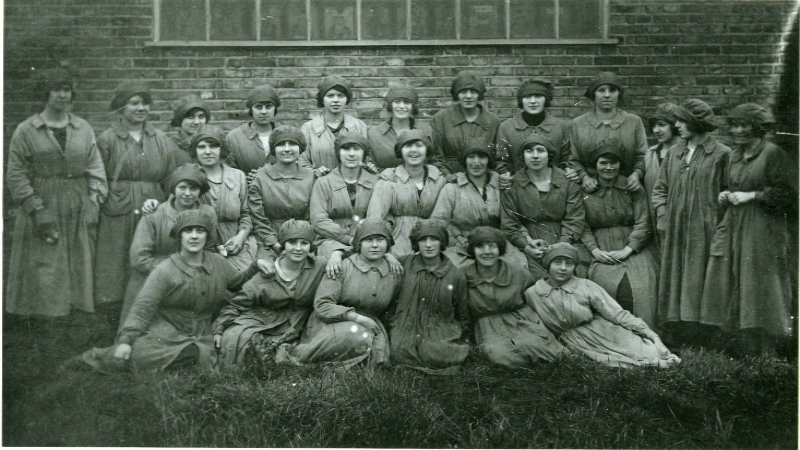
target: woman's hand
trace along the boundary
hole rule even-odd
[[[395,256],[390,253],[387,253],[383,256],[389,265],[390,273],[394,276],[400,278],[403,274],[403,268],[402,266]]]
[[[608,255],[613,258],[619,262],[623,261],[630,257],[633,252],[631,248],[627,246],[621,250],[607,252]]]
[[[214,334],[213,336],[214,346],[216,349],[220,349],[221,348],[222,334]]]
[[[581,180],[577,172],[571,167],[566,167],[564,171],[565,173],[565,177],[569,180],[578,184]]]
[[[268,276],[275,274],[275,266],[274,261],[271,261],[263,259],[258,259],[257,262],[258,269],[265,275]]]
[[[627,180],[628,182],[626,186],[626,191],[633,192],[639,190],[641,187],[640,181],[638,173],[634,172],[629,176]]]
[[[755,192],[742,192],[736,191],[738,192],[733,192],[728,195],[728,200],[731,204],[735,205],[740,205],[751,202],[755,198],[756,194]]]
[[[325,267],[325,271],[329,279],[336,279],[342,275],[341,265],[342,259],[342,251],[333,251]]]
[[[320,166],[320,167],[312,169],[313,175],[317,178],[324,176],[332,170],[324,166]]]
[[[224,245],[227,251],[231,254],[236,254],[240,252],[247,238],[247,232],[243,230],[238,232],[235,236],[228,240]]]
[[[131,345],[124,343],[120,343],[117,347],[114,353],[114,358],[119,359],[125,361],[129,361],[132,351]]]
[[[363,164],[362,162],[362,167],[369,172],[373,174],[378,174],[381,170],[377,165],[372,162],[364,162]]]
[[[597,180],[587,175],[583,177],[582,182],[583,190],[588,193],[594,192],[597,188],[598,184]]]
[[[378,324],[372,319],[366,316],[359,314],[356,319],[355,322],[370,331],[377,334],[378,331],[380,330]]]
[[[95,206],[99,208],[101,204],[105,203],[104,202],[103,196],[98,192],[93,192],[89,194],[90,201],[95,205]]]
[[[147,215],[152,213],[155,212],[159,204],[159,201],[155,199],[147,199],[143,204],[141,211],[143,215]]]
[[[513,174],[510,172],[505,172],[500,175],[498,181],[498,188],[501,190],[506,190],[511,188],[513,183]]]
[[[273,250],[275,254],[280,255],[282,251],[282,248],[280,243],[276,243],[272,245],[271,249]]]
[[[253,169],[247,174],[246,178],[246,182],[248,186],[255,180],[257,173],[259,169]]]
[[[729,196],[731,192],[727,190],[723,191],[718,194],[718,202],[722,205],[729,203]]]
[[[620,261],[609,254],[609,252],[606,252],[598,248],[597,248],[593,250],[592,249],[591,253],[595,260],[603,264],[607,264],[612,265],[618,264]]]
[[[462,235],[456,235],[455,238],[458,244],[465,249],[468,247],[468,239],[466,236]]]

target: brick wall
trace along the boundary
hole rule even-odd
[[[65,62],[81,75],[73,111],[91,122],[99,134],[112,119],[106,114],[112,89],[123,79],[140,78],[146,80],[154,92],[153,119],[162,129],[169,130],[170,102],[189,92],[202,92],[211,106],[213,121],[229,129],[245,120],[244,99],[250,87],[268,82],[279,88],[283,103],[277,120],[298,125],[318,111],[314,98],[318,78],[333,72],[350,78],[356,90],[351,111],[371,125],[383,117],[382,98],[390,84],[401,83],[415,87],[420,94],[421,112],[426,118],[450,104],[448,91],[452,75],[466,67],[486,76],[488,107],[506,119],[516,109],[515,90],[527,77],[547,76],[558,84],[552,111],[560,117],[575,117],[591,107],[591,103],[581,97],[588,79],[600,70],[617,71],[628,82],[626,110],[646,116],[656,104],[666,100],[678,102],[691,97],[703,98],[722,115],[731,107],[748,100],[770,105],[783,69],[781,63],[782,31],[795,6],[795,1],[763,0],[611,0],[610,35],[620,41],[615,45],[588,45],[354,47],[292,48],[162,48],[143,46],[152,36],[152,0],[5,0],[5,139],[7,143],[13,128],[27,116],[41,109],[42,105],[31,101],[31,71]]]

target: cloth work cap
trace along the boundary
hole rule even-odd
[[[391,105],[394,100],[401,99],[405,99],[416,105],[419,99],[417,93],[413,89],[404,87],[398,87],[392,88],[387,92],[385,99],[387,105]]]
[[[505,246],[506,240],[502,232],[496,228],[485,226],[481,226],[473,229],[470,233],[468,239],[468,247],[470,254],[474,254],[474,248],[481,244],[489,242],[497,244],[501,249]]]
[[[55,90],[66,87],[70,89],[73,93],[73,100],[74,98],[74,94],[75,86],[72,74],[69,70],[62,68],[56,68],[43,71],[37,75],[36,91],[44,96],[44,98],[48,98],[49,92]]]
[[[596,75],[587,88],[584,95],[591,100],[595,99],[594,93],[601,85],[613,85],[619,90],[621,94],[625,91],[620,78],[614,72],[601,72]]]
[[[227,155],[227,147],[226,136],[220,128],[212,125],[203,125],[192,137],[189,148],[190,154],[195,154],[197,146],[202,139],[212,139],[218,143],[221,148],[221,159],[223,154]]]
[[[412,228],[409,240],[415,245],[422,239],[426,237],[433,237],[442,242],[442,249],[449,244],[449,234],[446,228],[446,224],[440,220],[432,219],[421,219]]]
[[[716,117],[711,107],[706,103],[698,99],[688,99],[675,109],[675,114],[677,118],[689,125],[698,132],[703,133],[712,131],[717,128],[716,121]]]
[[[466,150],[459,155],[459,161],[462,167],[466,167],[466,161],[467,157],[475,153],[479,153],[488,157],[489,159],[488,167],[493,169],[494,165],[494,151],[490,146],[486,145],[476,145],[474,144],[470,146]]]
[[[579,258],[577,249],[569,243],[561,242],[550,245],[544,254],[542,259],[543,267],[549,270],[550,263],[557,257],[565,257],[571,259],[576,264],[578,264]]]
[[[113,97],[111,101],[109,111],[116,111],[125,106],[129,99],[137,94],[141,95],[145,104],[152,104],[152,97],[148,87],[140,81],[126,81],[115,88],[113,92]]]
[[[623,155],[619,141],[615,139],[602,140],[595,149],[590,153],[590,159],[592,167],[596,167],[597,162],[600,157],[604,155],[614,155],[621,164],[621,170],[623,170],[622,163],[623,165]]]
[[[191,227],[203,227],[209,235],[207,239],[211,239],[216,227],[216,220],[201,209],[191,209],[180,212],[177,216],[175,225],[170,232],[169,236],[175,239],[179,239],[182,231],[186,228]]]
[[[741,121],[750,124],[763,130],[767,129],[776,122],[774,117],[768,109],[761,105],[754,103],[746,103],[737,106],[729,112],[727,117],[729,122],[733,120]]]
[[[329,75],[322,80],[318,85],[317,99],[318,107],[324,107],[323,98],[328,91],[334,88],[343,92],[346,96],[347,101],[346,104],[349,104],[352,98],[351,88],[347,80],[340,76],[336,75]]]
[[[358,247],[361,241],[368,237],[375,235],[383,236],[389,243],[388,247],[391,247],[394,243],[391,230],[387,222],[379,219],[365,219],[360,221],[356,228],[353,239],[352,244],[354,248]]]
[[[665,102],[658,105],[657,106],[651,118],[652,121],[663,120],[669,123],[674,125],[676,119],[675,112],[678,106],[670,102]]]
[[[276,146],[280,143],[286,141],[292,142],[300,146],[300,153],[303,153],[306,149],[306,141],[301,131],[296,127],[287,125],[283,125],[274,129],[270,136],[269,141],[271,155],[274,154]]]
[[[334,143],[335,151],[338,155],[339,150],[344,146],[350,144],[356,144],[363,149],[366,155],[371,149],[368,139],[361,134],[356,132],[352,132],[342,131],[336,138]]]
[[[398,159],[402,159],[402,149],[405,145],[414,141],[420,141],[426,146],[426,156],[430,157],[432,153],[432,146],[428,136],[420,129],[411,129],[401,132],[398,136],[394,147],[395,155]]]
[[[211,119],[209,109],[200,96],[196,94],[190,94],[180,98],[174,110],[174,114],[170,124],[174,127],[180,127],[183,120],[188,113],[195,109],[200,109],[205,113],[207,121]]]
[[[522,98],[533,95],[542,95],[546,97],[548,101],[552,100],[553,94],[553,83],[547,79],[541,78],[535,78],[528,81],[519,88],[517,94],[517,101],[521,104]]]
[[[282,246],[287,241],[293,239],[304,239],[311,243],[315,242],[316,236],[310,223],[306,221],[302,220],[289,219],[282,224],[279,231],[279,242]]]
[[[483,100],[486,89],[483,78],[477,74],[471,71],[460,71],[454,78],[451,87],[451,96],[454,101],[458,101],[458,93],[466,89],[471,89],[476,90],[479,94],[478,100]]]
[[[209,191],[210,187],[208,183],[205,171],[196,163],[185,163],[174,170],[169,179],[169,194],[173,195],[178,184],[182,181],[188,181],[197,185],[200,189],[200,195],[202,195]]]
[[[252,89],[249,94],[247,99],[246,106],[248,110],[255,104],[269,102],[273,104],[276,108],[281,106],[281,102],[276,89],[270,85],[262,85]]]
[[[555,147],[551,141],[546,136],[539,134],[532,134],[527,137],[519,149],[519,153],[517,156],[519,161],[524,161],[524,153],[525,149],[532,147],[537,144],[543,145],[547,149],[549,165],[555,165],[558,161],[555,160],[557,156]]]

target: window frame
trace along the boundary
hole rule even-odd
[[[511,11],[510,0],[504,0],[505,39],[460,39],[461,5],[462,0],[454,0],[455,25],[456,39],[435,39],[417,40],[411,39],[412,29],[412,19],[411,0],[406,0],[406,39],[398,40],[361,40],[362,0],[356,0],[356,40],[311,40],[312,18],[310,9],[312,0],[305,0],[307,21],[306,40],[261,40],[261,24],[257,22],[261,14],[261,0],[254,0],[254,15],[256,39],[241,41],[210,41],[211,25],[211,0],[205,0],[205,41],[160,40],[161,10],[161,2],[170,0],[153,0],[153,41],[146,42],[145,46],[174,47],[339,47],[362,46],[478,46],[515,45],[572,45],[595,44],[618,44],[618,39],[609,37],[610,17],[610,0],[601,0],[601,37],[585,39],[559,39],[560,26],[559,22],[560,14],[554,14],[556,38],[541,39],[511,38]],[[553,0],[557,12],[561,0]]]

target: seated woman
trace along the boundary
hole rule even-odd
[[[170,195],[167,201],[159,205],[154,213],[146,215],[137,225],[130,251],[131,276],[127,284],[120,320],[120,326],[124,325],[127,314],[150,273],[163,261],[179,250],[180,243],[170,236],[177,219],[178,214],[186,210],[200,209],[213,219],[214,227],[209,230],[213,233],[206,240],[206,250],[215,251],[216,214],[213,208],[199,202],[200,197],[210,189],[205,172],[197,164],[189,163],[181,166],[172,173],[169,184]]]
[[[412,228],[418,220],[430,217],[441,190],[446,183],[438,168],[427,164],[431,144],[424,132],[418,129],[413,129],[401,133],[395,146],[395,155],[404,161],[402,165],[382,172],[370,202],[367,214],[368,218],[389,220],[393,226],[392,232],[394,243],[392,253],[397,257],[413,253],[409,236]]]
[[[588,278],[598,284],[624,308],[643,320],[651,328],[656,329],[656,307],[659,269],[657,257],[649,245],[653,240],[653,229],[648,212],[649,208],[645,192],[641,189],[631,192],[626,189],[627,180],[620,175],[622,156],[620,149],[611,143],[595,150],[592,156],[593,164],[597,171],[599,188],[591,193],[584,194],[583,200],[586,217],[586,225],[583,232],[582,241],[594,259],[589,267]]]
[[[389,347],[386,330],[380,318],[397,294],[400,284],[396,278],[390,274],[389,266],[384,257],[393,243],[390,229],[384,221],[367,219],[358,225],[353,242],[356,253],[345,259],[341,269],[342,275],[334,279],[323,279],[318,288],[314,302],[314,309],[297,344],[283,344],[278,350],[277,360],[298,365],[321,362],[329,362],[346,369],[369,358],[369,365],[389,363]]]
[[[602,364],[613,367],[657,366],[663,368],[679,363],[680,359],[666,348],[657,334],[649,328],[645,322],[625,310],[600,286],[589,280],[573,276],[578,260],[578,251],[569,243],[558,243],[550,246],[543,257],[543,265],[548,269],[549,277],[539,281],[525,292],[527,302],[539,315],[544,323],[566,347]]]
[[[461,154],[460,164],[465,167],[466,172],[456,174],[456,182],[446,184],[442,189],[430,218],[447,222],[450,239],[444,253],[459,269],[473,261],[466,252],[469,233],[475,228],[481,226],[500,227],[500,198],[502,191],[499,185],[500,175],[488,170],[494,167],[494,154],[487,146],[472,146]],[[507,252],[502,258],[513,264],[527,268],[527,258],[516,247],[506,246]]]
[[[213,364],[215,354],[212,335],[212,315],[218,310],[229,294],[228,290],[234,290],[258,271],[255,264],[242,273],[233,269],[223,257],[203,250],[207,240],[213,233],[215,219],[202,210],[188,210],[179,214],[170,235],[180,243],[180,251],[172,255],[155,268],[137,297],[118,335],[116,346],[100,349],[96,348],[86,351],[80,358],[87,364],[99,370],[107,371],[131,368],[138,370],[162,370],[190,366],[206,367]]]
[[[370,150],[370,146],[366,138],[357,133],[343,132],[336,138],[335,145],[338,161],[338,166],[315,182],[312,192],[309,210],[311,223],[315,232],[323,239],[318,248],[318,255],[329,256],[333,250],[340,248],[349,248],[352,244],[353,238],[358,221],[366,216],[373,189],[377,181],[377,176],[362,168],[366,155]]]
[[[541,361],[551,361],[568,352],[544,325],[536,314],[523,300],[523,291],[534,282],[530,274],[521,267],[510,264],[501,258],[507,248],[507,241],[499,230],[489,227],[477,227],[469,236],[468,251],[475,259],[475,264],[466,267],[465,272],[468,285],[468,311],[474,322],[474,334],[475,342],[492,363],[511,368],[529,366]]]
[[[432,374],[455,374],[468,355],[469,347],[466,338],[469,332],[469,320],[467,310],[467,284],[465,276],[441,253],[448,240],[448,234],[444,223],[428,219],[417,223],[411,233],[411,240],[415,253],[401,258],[404,274],[398,299],[389,309],[387,323],[390,329],[391,363],[411,367]]]
[[[388,120],[368,129],[367,134],[371,149],[367,155],[368,160],[373,161],[376,166],[381,169],[393,168],[403,163],[395,154],[394,149],[398,136],[404,131],[411,129],[421,129],[431,140],[432,130],[428,125],[420,122],[415,119],[419,111],[418,107],[419,99],[415,89],[403,87],[393,87],[387,93],[385,99],[385,110],[392,114]]]
[[[202,126],[208,123],[211,118],[208,107],[199,95],[195,94],[190,94],[180,98],[177,103],[171,123],[172,127],[178,128],[177,134],[169,136],[181,151],[175,153],[176,164],[180,165],[195,161],[193,154],[189,149],[192,138]]]

